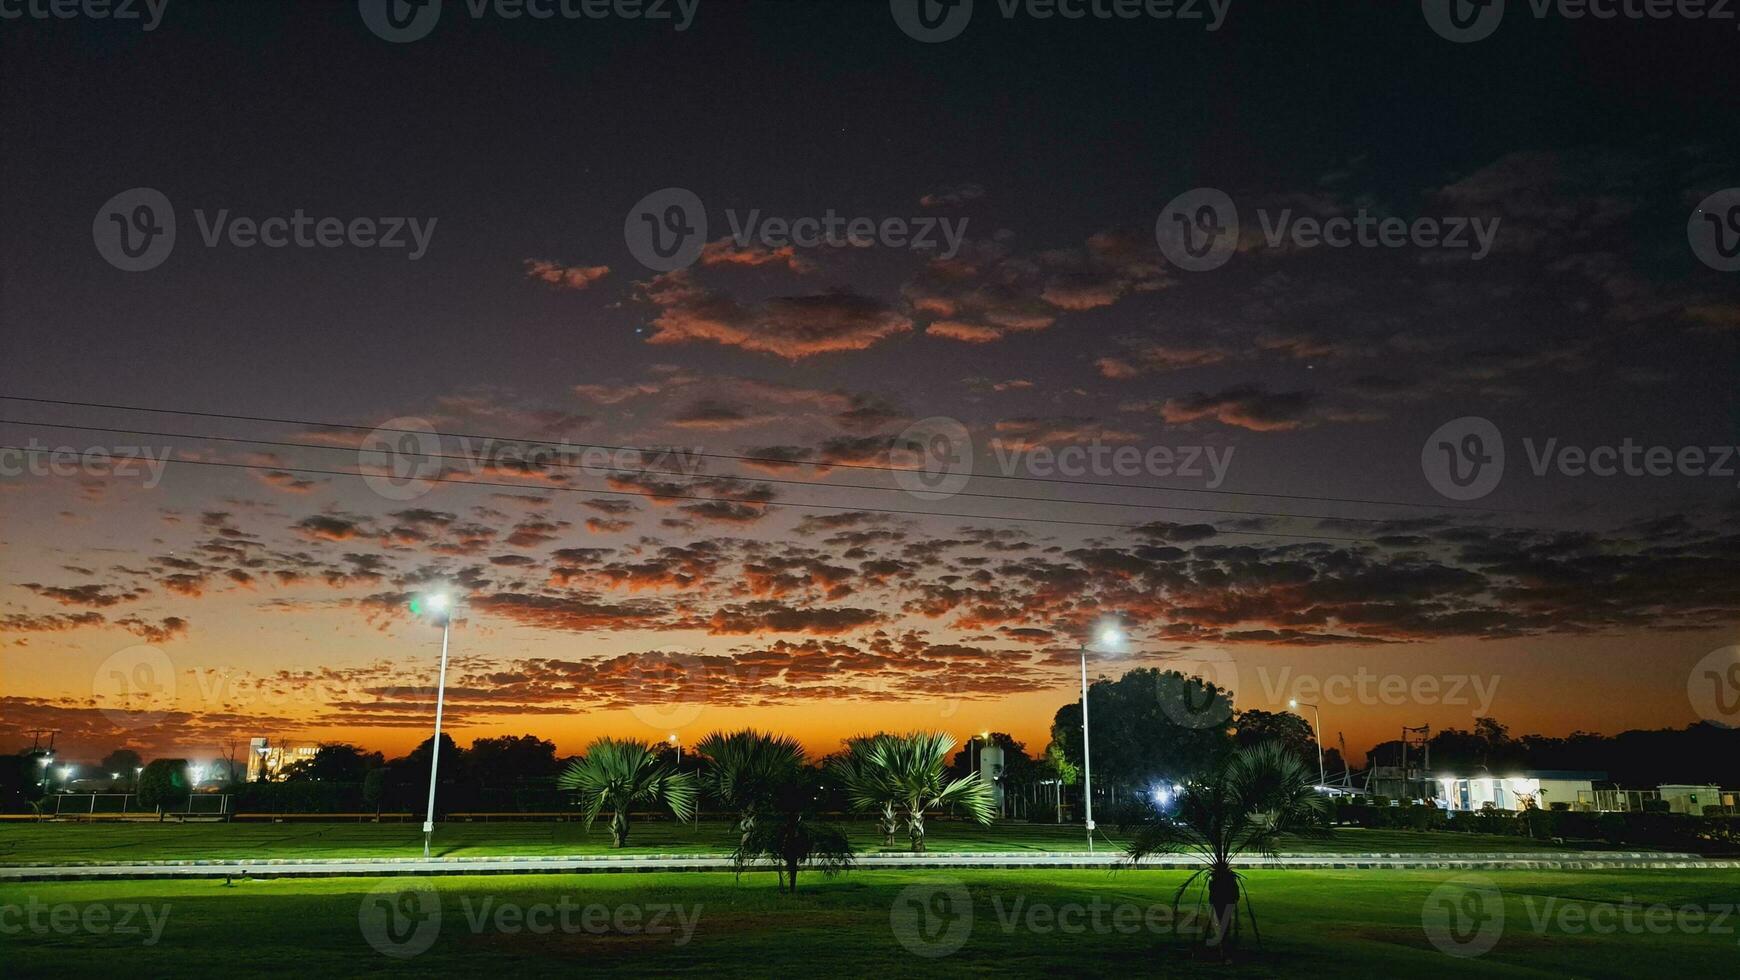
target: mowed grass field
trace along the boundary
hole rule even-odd
[[[1632,912],[1640,923],[1649,907],[1710,910],[1731,906],[1740,895],[1740,871],[1508,871],[1483,874],[1504,917],[1490,950],[1475,958],[1454,958],[1434,948],[1422,913],[1436,888],[1457,877],[1445,871],[1258,871],[1246,876],[1263,932],[1260,950],[1249,937],[1231,967],[1193,957],[1170,931],[1168,909],[1182,872],[969,871],[952,876],[896,871],[855,871],[834,879],[807,878],[796,896],[776,892],[771,874],[534,875],[385,879],[372,878],[58,883],[0,886],[0,954],[7,977],[67,977],[102,971],[134,976],[229,977],[277,972],[299,976],[530,976],[704,974],[710,977],[977,975],[1008,977],[1145,975],[1298,977],[1453,976],[1552,977],[1733,977],[1737,954],[1734,919],[1693,928],[1591,930],[1602,909]],[[117,919],[128,908],[151,910],[130,921],[158,923],[157,935],[50,925],[84,921],[94,907]],[[405,886],[426,888],[420,913],[389,936],[383,924]],[[920,942],[944,955],[921,958],[901,943],[901,934]],[[568,928],[544,910],[570,908]],[[388,956],[369,942],[370,935],[400,954]],[[953,884],[965,900],[943,898]]]
[[[93,863],[152,860],[396,857],[421,857],[422,834],[418,823],[62,823],[0,822],[0,864],[60,862]],[[693,825],[649,820],[633,823],[627,849],[613,851],[604,821],[588,830],[581,822],[491,822],[439,824],[432,854],[444,856],[545,855],[636,853],[724,854],[731,848],[731,824],[710,819]],[[1297,840],[1288,851],[1350,853],[1492,852],[1565,850],[1563,846],[1527,838],[1346,828],[1326,840]],[[928,823],[927,848],[944,852],[1085,850],[1085,834],[1079,827],[1001,823],[986,827],[949,820]],[[872,823],[858,821],[847,825],[855,845],[863,854],[882,850],[882,838]],[[1114,843],[1120,838],[1114,827],[1106,832]],[[905,850],[906,840],[900,836],[896,850]],[[1110,847],[1102,836],[1095,846]]]

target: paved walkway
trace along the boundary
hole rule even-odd
[[[719,855],[643,854],[630,856],[596,855],[562,856],[229,860],[117,862],[103,864],[19,865],[0,867],[0,882],[185,878],[348,877],[564,873],[634,873],[680,871],[730,871],[730,860]],[[1459,853],[1288,853],[1271,860],[1254,855],[1236,860],[1238,866],[1253,868],[1506,870],[1525,869],[1578,870],[1585,869],[1740,868],[1740,860],[1713,860],[1686,853],[1646,852],[1503,852],[1479,854]],[[1121,862],[1121,851],[1094,852],[883,853],[860,855],[856,866],[861,869],[1076,869],[1109,868]],[[1146,870],[1195,869],[1198,863],[1177,857],[1145,860],[1139,867]]]

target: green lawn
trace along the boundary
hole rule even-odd
[[[237,823],[231,824],[11,822],[0,825],[0,864],[190,859],[243,859],[320,857],[420,857],[422,836],[417,823]],[[446,856],[551,855],[610,852],[609,837],[603,821],[589,831],[579,822],[507,822],[441,824],[437,829],[435,853]],[[1287,850],[1338,852],[1472,852],[1561,850],[1550,843],[1521,838],[1420,832],[1341,829],[1328,841],[1296,841]],[[937,851],[1083,850],[1086,842],[1080,828],[1006,823],[985,827],[958,822],[934,821],[929,824],[928,847]],[[639,821],[631,827],[630,848],[616,853],[725,853],[729,848],[730,825],[718,820],[692,826],[663,821]],[[850,824],[854,844],[863,852],[881,851],[881,838],[870,823]]]
[[[232,976],[277,971],[302,976],[406,975],[551,976],[581,973],[734,976],[1088,975],[1341,976],[1731,976],[1736,959],[1735,920],[1651,931],[1589,931],[1585,916],[1651,906],[1710,910],[1740,897],[1740,871],[1510,871],[1485,873],[1505,918],[1495,946],[1476,959],[1455,959],[1433,948],[1421,915],[1435,889],[1455,876],[1443,871],[1263,871],[1247,876],[1263,929],[1264,947],[1243,951],[1231,969],[1191,959],[1165,930],[1166,912],[1181,872],[971,871],[956,874],[860,870],[832,880],[809,878],[796,897],[775,893],[769,873],[734,880],[727,874],[552,875],[445,877],[427,881],[422,907],[412,892],[400,908],[441,911],[420,934],[406,917],[399,938],[428,938],[426,950],[403,960],[379,953],[365,938],[388,939],[383,923],[396,891],[417,879],[290,879],[247,881],[231,886],[208,880],[0,885],[0,955],[7,977],[66,977],[100,969],[135,976]],[[158,938],[77,927],[104,914],[160,927]],[[896,928],[915,941],[962,939],[957,950],[934,959],[919,958],[902,946]],[[952,880],[966,888],[964,902],[936,890]],[[569,930],[540,909],[569,907]],[[642,933],[656,915],[667,932]],[[521,921],[552,927],[542,934],[526,931]]]

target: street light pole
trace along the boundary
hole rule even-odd
[[[1290,707],[1297,708],[1301,706],[1312,708],[1314,715],[1314,728],[1320,772],[1319,787],[1326,786],[1326,774],[1324,766],[1324,753],[1322,744],[1320,715],[1318,705],[1314,703],[1302,702],[1295,699],[1289,701]]]
[[[437,693],[437,706],[431,750],[431,767],[427,806],[423,828],[424,836],[424,856],[426,860],[430,855],[430,844],[433,828],[433,817],[436,795],[440,735],[444,706],[444,688],[448,662],[448,653],[451,622],[451,614],[446,596],[436,596],[431,601],[431,607],[443,613],[443,631]]]
[[[1089,729],[1088,686],[1086,664],[1087,645],[1085,641],[1080,646],[1082,729],[1083,744],[1085,825],[1090,855],[1094,850],[1093,834],[1095,827],[1092,815],[1091,782],[1091,755],[1089,745]]]

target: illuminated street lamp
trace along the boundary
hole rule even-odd
[[[676,764],[680,772],[681,756],[681,745],[679,737],[676,733],[671,733],[668,737],[668,742],[675,748],[676,756]]]
[[[441,727],[443,717],[445,676],[447,672],[452,600],[446,592],[439,592],[412,601],[412,612],[421,615],[426,613],[437,618],[443,626],[441,653],[437,689],[437,702],[431,751],[431,766],[427,806],[423,828],[424,836],[424,857],[429,858],[436,793]]]
[[[1082,731],[1083,739],[1085,826],[1090,854],[1094,851],[1093,836],[1095,825],[1092,815],[1091,780],[1091,758],[1089,742],[1088,687],[1086,656],[1089,650],[1089,642],[1083,641],[1080,646]],[[1107,622],[1101,626],[1097,634],[1097,639],[1101,647],[1114,650],[1121,644],[1123,637],[1115,623]]]
[[[1289,707],[1295,710],[1301,706],[1310,707],[1314,713],[1314,725],[1320,774],[1319,788],[1327,786],[1321,733],[1320,715],[1317,704],[1302,702],[1295,698],[1289,700]]]

